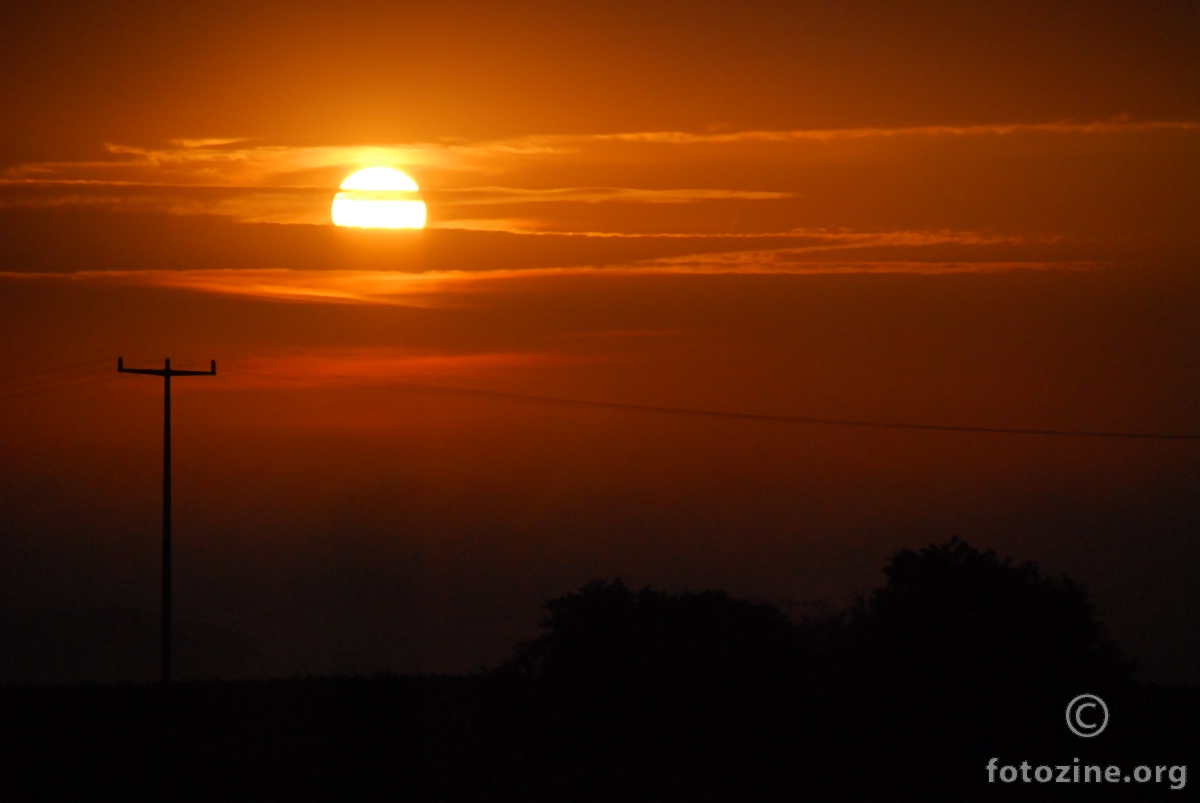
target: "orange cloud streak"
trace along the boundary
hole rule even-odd
[[[262,388],[292,388],[322,386],[377,386],[391,382],[399,383],[419,380],[476,378],[482,374],[501,373],[508,375],[517,370],[580,362],[584,357],[564,354],[529,352],[451,354],[407,351],[391,348],[351,350],[318,350],[294,354],[278,354],[230,361],[221,367],[224,373],[232,376],[232,383],[226,383],[225,389]]]
[[[839,273],[888,273],[933,275],[1008,271],[1093,270],[1105,267],[1105,263],[1086,261],[1057,262],[879,261],[825,261],[805,262],[794,259],[808,249],[781,249],[661,258],[623,266],[493,270],[484,272],[446,271],[413,274],[387,271],[328,271],[283,269],[96,271],[69,273],[28,273],[0,272],[2,279],[51,280],[103,284],[181,289],[199,292],[308,303],[374,304],[431,308],[463,305],[463,294],[494,291],[513,281],[560,277],[749,274],[811,275]]]
[[[1200,121],[1133,121],[1119,119],[1086,123],[1060,122],[954,126],[713,132],[656,131],[570,135],[530,135],[506,140],[471,143],[410,143],[364,146],[298,146],[256,143],[240,139],[179,139],[162,149],[115,144],[106,146],[110,158],[88,161],[27,163],[8,169],[0,178],[0,205],[44,205],[100,202],[144,208],[158,204],[163,211],[230,215],[244,221],[328,222],[327,200],[345,176],[364,165],[400,166],[414,175],[429,200],[443,206],[512,204],[542,202],[591,203],[606,201],[671,204],[724,200],[768,201],[796,197],[789,191],[737,187],[555,187],[479,185],[479,181],[503,177],[515,181],[546,160],[576,163],[612,159],[614,147],[622,160],[644,146],[731,146],[739,144],[818,145],[839,141],[1036,136],[1083,137],[1177,133],[1191,134],[1200,130]],[[156,191],[133,200],[117,195],[96,195],[97,189],[138,187]],[[180,197],[178,190],[242,190],[242,194]],[[20,192],[33,188],[59,190],[56,200]]]

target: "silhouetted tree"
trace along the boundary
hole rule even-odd
[[[1131,671],[1105,634],[1085,589],[1067,577],[1045,576],[1033,563],[1016,563],[957,540],[893,555],[885,569],[887,584],[846,612],[794,625],[775,607],[740,601],[715,591],[674,595],[602,581],[544,604],[543,634],[518,648],[512,660],[493,676],[491,726],[483,725],[484,744],[503,746],[492,755],[493,779],[506,776],[509,799],[600,800],[793,800],[805,794],[832,799],[891,799],[898,789],[923,790],[945,799],[981,799],[982,767],[992,755],[1054,755],[1080,749],[1062,723],[1065,704],[1078,693],[1113,695],[1125,689]]]
[[[633,592],[620,582],[595,582],[576,592],[545,603],[544,635],[519,647],[506,671],[533,684],[535,726],[530,735],[539,766],[535,796],[571,798],[724,799],[776,787],[794,762],[795,725],[799,707],[797,678],[808,664],[808,652],[795,627],[773,606],[740,601],[716,591],[672,595],[648,589]]]
[[[917,552],[905,549],[892,557],[884,571],[889,581],[852,612],[853,626],[869,645],[873,659],[904,665],[906,673],[923,676],[936,683],[966,684],[998,690],[1007,686],[1097,684],[1108,685],[1129,678],[1130,666],[1122,661],[1115,644],[1108,640],[1085,588],[1065,576],[1044,576],[1033,562],[1014,564],[1010,557],[1000,561],[992,551],[980,552],[956,537],[944,545],[932,545]]]
[[[795,644],[794,627],[775,606],[733,599],[723,592],[709,591],[671,595],[646,588],[634,593],[618,580],[611,583],[594,582],[577,592],[543,603],[548,615],[539,625],[547,632],[533,641],[519,646],[513,663],[523,672],[545,679],[576,682],[603,683],[636,677],[645,681],[669,677],[673,686],[681,679],[730,677],[759,672],[786,660]]]
[[[1066,704],[1076,693],[1123,694],[1130,678],[1131,666],[1122,660],[1115,645],[1106,638],[1096,610],[1083,587],[1064,576],[1046,576],[1031,562],[1016,564],[954,538],[949,543],[895,553],[885,569],[887,584],[857,604],[848,617],[843,649],[831,659],[837,670],[831,683],[843,705],[843,719],[859,730],[858,752],[870,754],[882,785],[925,783],[951,766],[973,766],[981,755],[1006,747],[1037,752],[1067,735],[1062,723]],[[971,789],[976,779],[967,777],[966,788]]]

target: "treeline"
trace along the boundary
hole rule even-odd
[[[1131,668],[1105,634],[1084,589],[1067,578],[1045,576],[1032,563],[1016,564],[957,541],[891,557],[885,586],[844,613],[795,623],[772,606],[734,599],[718,590],[674,595],[602,581],[546,603],[541,634],[493,671],[462,677],[377,677],[149,686],[10,687],[0,690],[0,798],[83,799],[112,795],[188,800],[665,801],[888,800],[919,795],[927,799],[1143,798],[1172,790],[1166,781],[1073,784],[989,778],[986,764],[1121,767],[1183,767],[1200,739],[1200,697],[1193,688],[1142,687],[1131,681]],[[1101,696],[1112,715],[1103,734],[1086,740],[1068,731],[1064,709],[1081,692]]]

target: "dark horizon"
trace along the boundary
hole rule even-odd
[[[108,605],[93,609],[47,609],[28,611],[23,618],[0,618],[0,635],[5,645],[4,661],[0,662],[0,685],[19,686],[144,683],[171,678],[169,674],[159,675],[156,662],[164,643],[160,630],[162,610],[137,610]],[[168,673],[167,654],[182,673],[174,677],[185,682],[255,680],[396,675],[397,669],[385,666],[363,671],[368,655],[343,652],[334,655],[334,664],[314,672],[296,671],[271,673],[265,670],[261,646],[250,636],[201,622],[175,621],[176,641],[165,646],[163,671]],[[771,610],[794,627],[819,631],[843,628],[864,610],[863,606],[885,591],[899,555],[949,550],[956,544],[973,549],[955,536],[945,543],[906,547],[887,557],[879,585],[838,606],[826,597],[784,595],[773,599],[731,596],[732,601]],[[527,649],[536,630],[546,626],[545,613],[554,602],[543,598],[536,607],[540,614],[529,619],[525,637],[507,644],[508,649],[492,663],[413,673],[409,676],[464,676],[500,671]],[[1149,675],[1109,631],[1103,609],[1093,608],[1099,638],[1113,646],[1132,678],[1142,682],[1164,682]],[[625,588],[621,577],[597,578],[566,594],[567,598],[598,587]],[[1038,565],[1019,556],[995,555],[1000,566],[1039,570]],[[1089,587],[1067,572],[1040,576],[1078,588],[1086,599]],[[719,588],[680,588],[681,597],[727,594]],[[1165,682],[1196,686],[1197,677],[1168,678]],[[649,584],[638,593],[666,593]],[[396,645],[376,644],[376,650],[394,649]],[[1191,645],[1200,655],[1200,644]],[[985,639],[985,627],[978,636]]]
[[[888,582],[847,610],[791,620],[776,607],[711,590],[675,594],[600,580],[543,603],[537,637],[518,644],[503,665],[463,675],[363,675],[148,684],[0,686],[0,792],[26,800],[108,795],[134,788],[173,799],[538,800],[792,800],[797,794],[858,800],[893,800],[899,787],[939,799],[1037,799],[1069,782],[1105,799],[1143,799],[1147,788],[1178,791],[1187,787],[1189,758],[1200,729],[1200,687],[1131,683],[1132,667],[1108,637],[1085,588],[1070,580],[953,540],[891,555],[884,570]],[[71,773],[46,773],[50,765],[69,766]]]

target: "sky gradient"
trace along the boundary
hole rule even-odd
[[[0,632],[8,642],[0,680],[152,679],[156,667],[162,386],[148,377],[117,376],[116,366],[202,368],[216,358],[219,375],[174,382],[175,571],[180,677],[252,677],[340,671],[463,671],[495,664],[535,631],[539,602],[601,577],[676,591],[709,588],[811,610],[840,608],[881,583],[888,554],[956,536],[1085,582],[1112,632],[1148,680],[1194,680],[1199,670],[1200,441],[880,430],[553,404],[553,399],[780,416],[967,427],[1200,435],[1200,2],[451,3],[9,2],[0,21],[0,338]],[[430,217],[423,231],[346,230],[331,225],[329,204],[345,176],[365,166],[398,167],[416,180]]]

